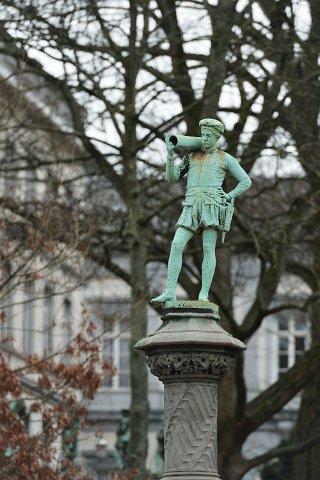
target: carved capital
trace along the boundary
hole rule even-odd
[[[234,364],[234,358],[228,355],[221,353],[210,353],[206,352],[202,353],[191,353],[164,353],[152,355],[147,358],[147,362],[150,369],[153,374],[160,378],[180,376],[201,375],[210,376],[211,379],[218,380],[227,375],[227,374]]]

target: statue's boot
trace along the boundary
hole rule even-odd
[[[204,293],[200,292],[198,298],[199,301],[209,302],[208,295]]]
[[[152,299],[151,298],[151,303],[153,304],[160,303],[164,303],[168,301],[172,301],[176,300],[176,296],[173,293],[166,291],[164,293],[159,296]]]

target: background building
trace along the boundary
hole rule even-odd
[[[117,456],[114,452],[117,441],[119,425],[130,408],[130,371],[129,354],[130,332],[130,289],[124,281],[91,263],[79,261],[79,256],[68,250],[61,259],[58,268],[51,268],[50,258],[40,259],[42,252],[32,258],[32,269],[26,260],[25,275],[17,286],[3,293],[2,308],[6,315],[1,332],[2,338],[10,338],[2,346],[13,364],[20,365],[25,357],[32,354],[47,355],[64,350],[79,328],[83,309],[95,322],[102,340],[101,361],[107,360],[112,363],[113,371],[106,375],[103,385],[89,406],[89,425],[79,436],[77,455],[79,460],[94,470],[100,463],[103,450],[108,452],[103,468],[109,470],[117,466]],[[252,399],[278,379],[281,374],[291,367],[310,344],[309,327],[306,314],[301,311],[291,310],[270,315],[249,342],[245,358],[245,370],[248,398]],[[3,175],[1,180],[3,190],[22,202],[34,202],[49,194],[50,181],[43,186],[41,176],[55,175],[62,197],[68,199],[68,193],[64,186],[64,175],[74,175],[82,169],[74,164],[62,173],[51,164],[31,171],[19,171],[18,176],[10,172]],[[289,437],[300,401],[295,399],[247,440],[245,450],[246,455],[260,454]],[[163,387],[156,377],[149,375],[149,448],[147,467],[152,473],[158,473],[161,466],[159,459],[159,438],[161,434],[163,407]],[[249,257],[234,257],[234,276],[238,278],[240,270],[245,271],[244,280],[235,283],[235,316],[240,322],[252,303],[259,273],[257,263]],[[278,298],[302,302],[309,290],[295,277],[286,276],[279,289]],[[116,202],[121,212],[121,203],[116,193],[110,189],[105,195],[105,184],[101,183],[101,189],[91,190],[90,174],[85,176],[86,180],[76,186],[75,197],[84,189],[100,203]],[[4,136],[6,162],[19,163],[24,155],[23,148],[30,149],[36,139],[28,133],[24,142],[15,143]],[[59,137],[53,138],[44,133],[42,138],[36,138],[37,147],[43,156],[43,148],[55,154],[72,155],[79,147],[64,143],[62,153]],[[150,289],[161,290],[165,277],[165,269],[155,264],[149,271]],[[39,115],[44,115],[33,102],[23,97],[12,114],[15,121],[32,109]],[[150,307],[148,311],[148,331],[153,332],[160,323],[160,316]],[[3,102],[7,104],[15,93],[15,87],[3,82],[1,96]],[[28,430],[32,432],[41,430],[41,419],[36,415],[30,415]],[[117,263],[128,271],[129,265],[126,256],[119,254]],[[52,216],[48,225],[54,229],[57,218],[54,211],[48,211]],[[259,479],[259,473],[249,472],[244,480]],[[18,225],[19,219],[18,215],[11,220]],[[14,231],[12,241],[18,241]],[[183,297],[185,293],[181,288],[179,292]]]
[[[17,332],[12,345],[2,346],[11,362],[24,362],[25,354],[34,350],[49,353],[75,335],[84,312],[90,311],[104,340],[99,359],[113,358],[114,371],[90,406],[90,416],[110,425],[109,450],[114,446],[117,412],[126,410],[129,400],[127,349],[129,334],[123,327],[130,326],[131,336],[143,335],[147,310],[151,324],[156,321],[148,303],[165,273],[149,266],[164,265],[184,191],[183,181],[171,187],[163,183],[163,136],[169,131],[197,135],[199,118],[214,116],[226,123],[226,134],[221,147],[236,156],[254,179],[253,189],[238,200],[231,234],[218,249],[217,279],[210,294],[221,307],[226,329],[248,344],[248,354],[221,386],[221,476],[226,480],[238,480],[260,458],[255,453],[266,451],[288,432],[297,407],[291,400],[303,389],[298,421],[290,443],[302,442],[306,446],[319,430],[319,313],[319,161],[318,28],[320,11],[313,0],[298,2],[227,1],[193,2],[139,2],[113,2],[109,9],[98,3],[95,9],[87,2],[75,7],[73,2],[33,2],[25,9],[16,0],[2,3],[0,54],[1,76],[1,229],[0,253],[2,306],[9,314],[2,328]],[[195,299],[199,289],[202,253],[196,240],[190,243],[180,280],[183,293]],[[315,444],[301,455],[295,455],[293,480],[313,480],[319,478],[319,446]],[[161,395],[153,385],[150,445],[154,445]],[[92,426],[82,438],[83,451],[92,451],[96,444]],[[136,441],[140,466],[144,464],[146,427]],[[132,319],[126,316],[128,300],[134,306]],[[100,437],[97,448],[101,457],[106,440]],[[143,373],[146,364],[136,360],[134,367]],[[152,465],[153,453],[149,452],[148,465]],[[227,178],[226,191],[233,187]]]

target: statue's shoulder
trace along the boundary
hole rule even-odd
[[[217,156],[220,161],[221,165],[224,167],[226,166],[227,158],[228,153],[227,155],[227,153],[221,150],[217,150]]]
[[[224,160],[223,161],[227,168],[233,164],[237,164],[239,163],[237,159],[227,152],[218,150],[218,152],[217,152],[220,158]]]

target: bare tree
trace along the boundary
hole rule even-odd
[[[275,304],[278,287],[286,274],[293,273],[302,280],[315,274],[313,246],[317,235],[319,173],[317,165],[319,96],[317,49],[319,45],[319,8],[315,0],[304,2],[310,19],[303,25],[299,24],[301,2],[286,0],[271,3],[263,0],[243,2],[225,0],[218,2],[137,1],[109,3],[80,1],[76,7],[68,0],[61,4],[32,0],[26,9],[18,0],[0,2],[6,9],[1,21],[2,56],[11,62],[11,72],[7,79],[25,90],[31,96],[36,85],[38,102],[42,101],[51,115],[60,119],[59,132],[79,143],[88,160],[83,163],[93,179],[116,191],[121,208],[113,224],[112,236],[106,229],[105,211],[114,216],[114,205],[98,209],[89,206],[79,209],[80,233],[76,248],[98,264],[116,273],[130,285],[132,290],[132,345],[146,334],[146,311],[149,296],[146,272],[148,261],[166,261],[169,232],[174,228],[172,214],[181,196],[181,189],[165,190],[159,181],[162,170],[159,140],[171,127],[196,136],[198,120],[203,116],[217,117],[226,123],[226,150],[241,157],[243,166],[255,179],[254,190],[238,202],[233,231],[223,248],[218,249],[218,269],[211,293],[212,299],[219,304],[225,325],[232,334],[245,341],[251,338],[269,314],[290,308],[313,309],[319,292],[318,284],[303,305],[291,300]],[[279,454],[275,450],[250,460],[243,456],[242,447],[249,435],[270,418],[313,379],[319,360],[318,339],[314,337],[312,347],[277,382],[253,400],[247,401],[242,356],[238,357],[236,371],[225,381],[221,394],[225,397],[220,413],[220,470],[224,479],[238,480],[250,469]],[[144,470],[147,424],[146,375],[144,358],[132,349],[131,385],[132,389],[130,464]],[[246,254],[254,259],[259,267],[255,297],[249,310],[239,324],[234,315],[234,291],[237,285],[231,266],[233,256]],[[194,242],[189,248],[180,283],[192,299],[198,293],[202,253]],[[130,252],[130,274],[115,262],[113,253],[121,248]],[[35,118],[32,128],[38,132],[58,129]],[[96,228],[90,231],[92,217]],[[68,242],[61,232],[61,240]]]

